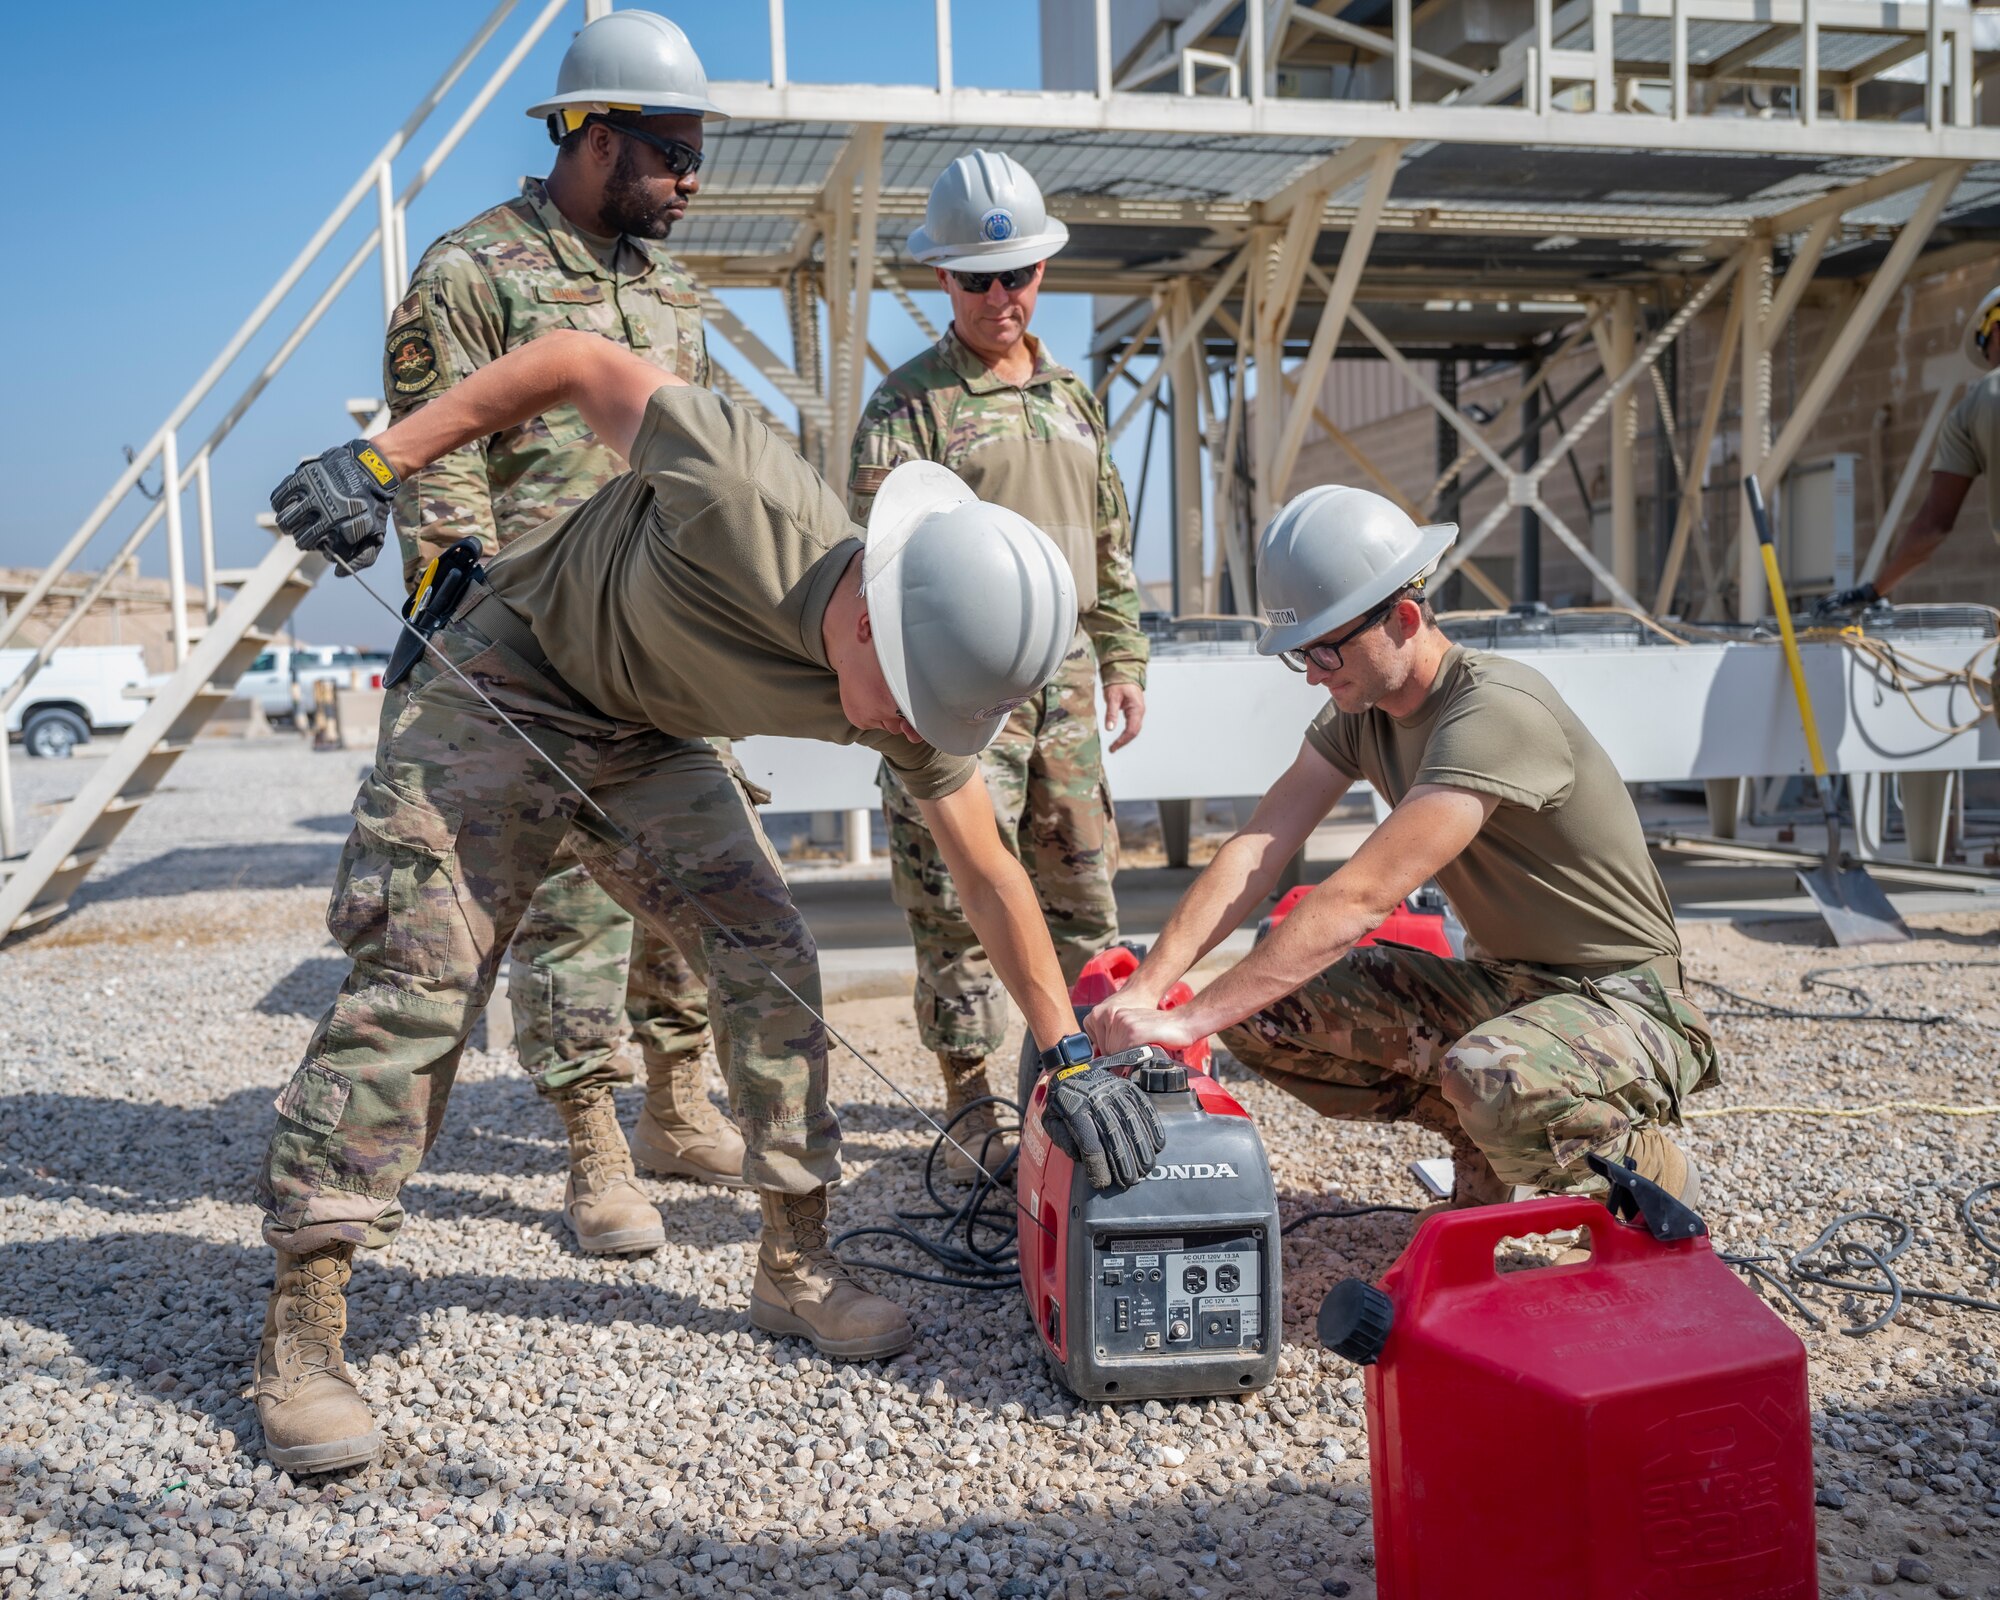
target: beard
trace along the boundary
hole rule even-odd
[[[671,212],[674,197],[656,204],[647,197],[646,180],[640,176],[633,142],[621,140],[619,153],[603,192],[600,214],[603,225],[610,233],[648,240],[663,240],[670,234],[673,223]]]

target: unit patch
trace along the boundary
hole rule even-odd
[[[429,334],[422,327],[407,327],[392,331],[389,342],[387,363],[395,391],[402,395],[417,394],[432,385],[438,378],[437,356]]]

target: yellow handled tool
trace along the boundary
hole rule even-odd
[[[1841,847],[1841,827],[1834,787],[1820,740],[1762,493],[1755,474],[1745,478],[1745,489],[1758,538],[1763,566],[1781,633],[1783,647],[1827,830],[1827,852],[1821,867],[1798,874],[1803,888],[1819,909],[1837,943],[1843,947],[1861,943],[1909,941],[1910,933],[1878,884],[1861,866],[1845,867]]]

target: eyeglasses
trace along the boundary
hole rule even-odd
[[[700,149],[683,141],[665,138],[628,124],[606,121],[601,124],[616,132],[652,148],[661,155],[671,174],[678,178],[690,176],[699,172],[706,154]]]
[[[1015,292],[1027,287],[1036,279],[1037,263],[997,273],[978,273],[951,271],[950,275],[967,294],[983,296],[996,280],[1006,291]]]
[[[1356,625],[1335,639],[1317,641],[1297,649],[1282,652],[1281,658],[1292,671],[1303,673],[1315,666],[1324,671],[1337,671],[1342,665],[1342,650],[1358,637],[1387,618],[1408,593],[1407,589],[1397,593],[1366,613]]]

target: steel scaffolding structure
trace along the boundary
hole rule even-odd
[[[1780,481],[1888,300],[1916,266],[2000,255],[2000,129],[1981,123],[1979,84],[2000,58],[1980,48],[1991,16],[1962,5],[1806,0],[1498,0],[1477,9],[1424,0],[1201,0],[1175,21],[1153,0],[1041,0],[1046,86],[1005,91],[958,84],[949,0],[935,0],[936,70],[930,85],[821,85],[789,78],[784,0],[768,0],[769,77],[712,86],[734,120],[715,129],[703,200],[675,234],[675,252],[707,285],[711,328],[795,413],[775,419],[839,488],[871,364],[870,315],[880,288],[930,333],[908,290],[930,284],[899,246],[940,166],[975,144],[1008,148],[1036,173],[1074,243],[1051,267],[1049,287],[1104,297],[1101,395],[1128,381],[1114,431],[1170,396],[1176,610],[1252,604],[1251,542],[1316,429],[1342,444],[1369,478],[1422,513],[1459,495],[1458,469],[1481,463],[1622,602],[1642,602],[1630,452],[1611,451],[1609,561],[1550,511],[1541,485],[1598,424],[1631,441],[1640,389],[1702,308],[1727,297],[1724,343],[1741,376],[1745,468]],[[176,616],[173,678],[129,742],[116,784],[90,784],[31,858],[1,862],[0,933],[51,917],[219,701],[244,650],[280,623],[311,568],[284,545],[248,572],[216,567],[210,474],[220,445],[373,256],[386,312],[408,282],[407,208],[550,28],[609,10],[608,0],[502,0],[0,625],[3,646],[110,529],[103,583],[161,529],[177,610],[187,589],[183,501],[194,493],[202,624]],[[1317,402],[1332,359],[1358,341],[1400,368],[1464,446],[1424,497],[1404,496]],[[1534,341],[1549,355],[1595,347],[1607,381],[1552,445],[1517,464],[1507,432],[1554,371],[1547,359],[1496,418],[1476,419],[1412,359],[1512,351]],[[1770,356],[1818,275],[1846,281],[1852,304],[1788,416],[1771,415]],[[291,331],[191,453],[181,432],[282,306],[301,299]],[[715,296],[740,285],[783,289],[794,348],[780,355]],[[413,165],[412,140],[489,50],[499,59],[433,149]],[[1698,486],[1683,493],[1657,607],[1669,602],[1699,521]],[[1470,528],[1453,561],[1489,598],[1507,598],[1476,560],[1503,509]],[[97,598],[89,584],[0,702],[10,704]],[[1698,465],[1719,421],[1718,383],[1676,459]],[[1752,547],[1736,561],[1738,609],[1762,609]],[[344,259],[328,251],[372,198],[375,225]],[[0,857],[12,857],[13,826],[0,743]],[[158,465],[167,491],[155,505],[134,498],[142,473]],[[338,268],[316,293],[301,286],[324,257]],[[1462,25],[1474,10],[1499,30],[1480,39]]]
[[[1729,289],[1726,343],[1743,376],[1743,468],[1780,482],[1883,308],[1914,267],[2000,253],[2000,130],[1979,124],[1978,84],[1999,58],[1979,50],[1982,16],[1966,7],[1765,0],[1525,0],[1476,9],[1521,29],[1483,42],[1451,34],[1456,8],[1431,4],[1209,0],[1175,23],[1157,6],[1043,2],[1045,77],[1083,80],[1033,94],[956,86],[948,0],[936,0],[937,72],[933,86],[809,85],[787,80],[783,0],[770,0],[772,79],[716,90],[738,119],[715,141],[711,191],[676,236],[677,252],[713,288],[776,284],[825,297],[827,349],[780,354],[717,330],[790,401],[813,390],[817,465],[838,485],[868,359],[868,287],[930,286],[900,244],[942,164],[978,143],[1008,149],[1033,170],[1073,238],[1047,275],[1050,289],[1093,292],[1106,305],[1100,394],[1141,366],[1111,425],[1119,433],[1167,392],[1175,499],[1175,610],[1248,609],[1252,534],[1282,497],[1314,430],[1336,439],[1376,485],[1428,514],[1458,481],[1446,473],[1421,502],[1403,495],[1315,402],[1340,349],[1372,349],[1398,368],[1505,488],[1504,506],[1470,529],[1451,563],[1492,601],[1508,599],[1475,556],[1508,509],[1530,509],[1616,602],[1670,605],[1698,524],[1699,480],[1682,494],[1664,580],[1642,591],[1632,452],[1611,450],[1609,561],[1550,509],[1540,485],[1600,421],[1630,444],[1640,390],[1694,314]],[[1604,367],[1604,390],[1549,449],[1525,464],[1421,375],[1411,357],[1571,346],[1588,337]],[[1771,416],[1770,355],[1822,269],[1867,281],[1790,414]],[[1739,615],[1764,606],[1752,545],[1741,545],[1729,581]],[[1692,439],[1669,441],[1682,462],[1703,461],[1720,412],[1709,405]],[[1308,93],[1342,56],[1341,99]],[[802,338],[817,345],[818,321],[793,319]]]

